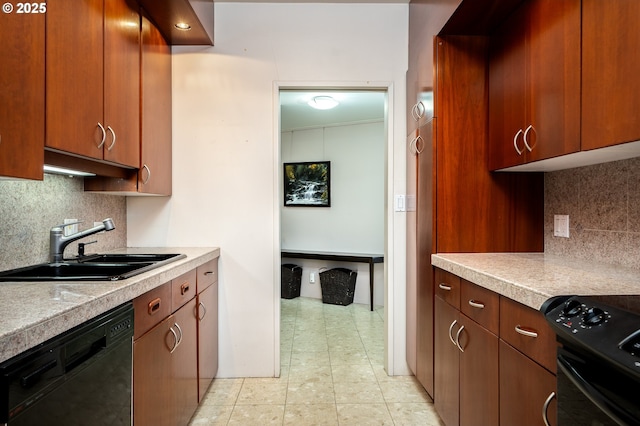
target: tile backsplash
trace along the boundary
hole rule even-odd
[[[545,219],[544,230],[545,252],[547,253],[640,269],[640,158],[619,161],[548,173],[545,174]],[[553,219],[556,214],[570,215],[570,238],[553,237]]]
[[[2,221],[0,225],[0,271],[49,261],[49,229],[63,223],[65,218],[78,219],[84,221],[79,225],[79,231],[92,227],[94,222],[99,222],[111,216],[116,227],[113,231],[92,235],[78,242],[98,241],[86,247],[87,253],[109,250],[126,246],[126,197],[84,192],[83,187],[83,179],[56,175],[45,174],[43,181],[26,181],[0,180],[0,217]],[[73,257],[77,252],[77,241],[66,247],[65,257]]]

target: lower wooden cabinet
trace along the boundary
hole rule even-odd
[[[197,342],[195,310],[197,300],[193,299],[134,342],[133,401],[134,425],[165,425],[169,426],[186,425],[198,406],[197,383]]]
[[[556,376],[502,340],[499,344],[500,368],[500,426],[507,426],[517,425],[524,426],[545,426],[544,415],[550,425],[556,425],[556,401],[554,397],[556,389]],[[549,398],[549,404],[545,404]]]
[[[498,378],[498,337],[494,334],[462,313],[439,297],[435,297],[435,357],[434,403],[437,411],[444,423],[448,426],[467,425],[472,426],[485,425],[489,426],[498,424],[499,407]],[[497,310],[497,303],[494,306],[483,308]]]
[[[448,426],[454,426],[459,424],[460,371],[459,366],[460,352],[450,338],[459,316],[459,311],[439,297],[435,297],[434,344],[434,403],[436,410],[443,421]]]
[[[544,425],[543,410],[550,425],[556,425],[556,409],[553,397],[556,387],[555,364],[555,336],[541,314],[535,310],[447,272],[436,268],[435,272],[436,282],[434,310],[434,404],[437,412],[446,426]]]
[[[196,410],[217,372],[218,366],[218,301],[217,258],[174,279],[134,299],[135,320],[133,354],[133,410],[134,424],[140,426],[186,426]]]
[[[217,281],[198,294],[198,398],[198,402],[202,400],[206,392],[217,372],[218,367],[218,284]]]
[[[497,425],[499,412],[498,371],[499,360],[498,355],[498,337],[483,327],[464,315],[460,315],[460,326],[464,327],[458,339],[460,346],[464,351],[460,355],[460,425],[476,426],[481,425]]]

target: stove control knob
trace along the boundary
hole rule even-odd
[[[601,308],[593,307],[588,309],[584,317],[584,322],[586,325],[593,326],[597,325],[603,322],[605,318],[605,313]]]
[[[567,317],[572,317],[577,315],[581,313],[582,311],[582,305],[579,301],[574,299],[571,299],[566,302],[565,303],[562,310],[563,314]]]

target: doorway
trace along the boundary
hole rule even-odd
[[[389,133],[388,128],[388,88],[371,89],[343,88],[287,88],[278,86],[278,96],[280,116],[278,136],[280,161],[278,165],[280,196],[278,239],[281,250],[300,250],[357,253],[385,253],[387,245],[387,186]],[[301,341],[307,340],[310,350],[324,346],[308,336],[304,339],[295,333],[295,327],[290,321],[298,321],[298,333],[306,327],[318,327],[318,315],[325,314],[324,323],[329,324],[334,316],[346,321],[367,322],[372,325],[379,319],[382,329],[360,327],[358,334],[367,338],[363,341],[375,358],[387,369],[387,344],[392,328],[387,310],[388,300],[386,264],[377,265],[374,269],[374,313],[369,312],[369,270],[366,264],[341,263],[296,259],[296,264],[302,267],[301,288],[301,303],[286,301],[279,305],[280,357],[291,356],[290,348],[295,337]],[[327,207],[285,205],[284,163],[327,162],[331,165]],[[352,307],[323,305],[319,272],[332,267],[341,267],[355,270],[358,275]],[[301,318],[313,320],[314,326],[303,324]],[[345,350],[354,349],[346,343]],[[375,341],[379,336],[378,348]],[[333,104],[333,108],[324,107]]]

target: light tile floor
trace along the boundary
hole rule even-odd
[[[371,313],[368,305],[354,304],[347,306],[324,304],[319,299],[295,298],[281,301],[281,378],[269,378],[215,379],[191,422],[190,426],[211,425],[376,425],[442,425],[426,392],[412,376],[388,376],[383,367],[384,351],[382,306]]]

